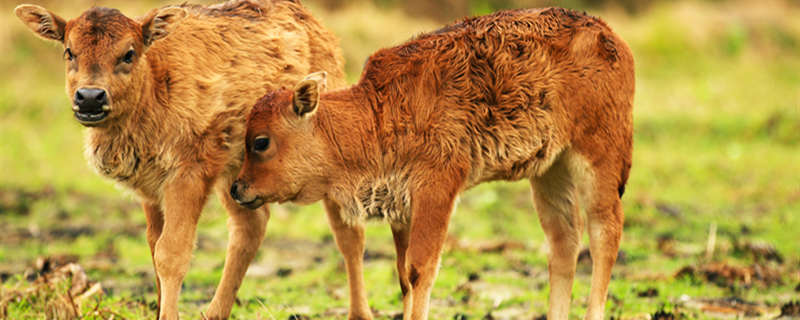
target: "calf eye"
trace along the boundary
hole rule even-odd
[[[122,60],[124,62],[129,64],[132,63],[135,52],[134,50],[131,50],[127,51]]]
[[[254,152],[258,152],[258,153],[266,151],[269,147],[270,143],[270,138],[265,136],[259,136],[254,139],[252,148]]]
[[[67,48],[64,54],[66,59],[70,61],[72,61],[74,58],[74,56],[70,48]]]

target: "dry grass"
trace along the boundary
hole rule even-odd
[[[30,273],[25,276],[30,283],[20,282],[13,288],[0,287],[0,317],[5,318],[9,317],[9,306],[13,304],[17,309],[22,305],[28,305],[32,310],[36,310],[47,319],[76,319],[94,317],[105,319],[124,319],[121,315],[108,306],[101,306],[103,291],[102,285],[98,282],[90,281],[82,267],[75,263],[70,263],[60,266],[48,259],[40,258],[37,262],[37,267],[35,273]]]

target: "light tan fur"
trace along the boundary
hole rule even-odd
[[[153,10],[142,18],[130,19],[113,9],[91,8],[78,18],[68,21],[39,6],[21,4],[14,12],[34,32],[44,38],[61,42],[65,48],[67,95],[72,98],[82,88],[102,89],[106,92],[105,117],[99,121],[81,121],[88,127],[85,145],[87,159],[99,174],[114,180],[135,192],[141,200],[147,219],[147,239],[151,249],[159,291],[160,319],[176,319],[179,292],[191,258],[197,222],[209,193],[216,190],[229,214],[229,243],[222,279],[205,316],[212,319],[228,318],[240,283],[263,238],[269,214],[266,208],[257,211],[247,210],[235,204],[229,195],[228,188],[239,169],[243,156],[245,120],[257,98],[269,90],[291,85],[310,72],[325,70],[330,74],[331,88],[344,87],[343,63],[337,40],[316,21],[301,4],[289,0],[234,1],[209,6],[191,5],[170,6]],[[363,231],[353,228],[334,227],[337,238],[363,238]],[[369,312],[368,308],[360,306],[358,312]],[[125,58],[130,50],[132,59]]]
[[[359,226],[367,217],[381,217],[391,222],[398,258],[398,270],[404,305],[404,319],[427,319],[431,288],[436,276],[452,210],[459,192],[486,181],[529,179],[539,219],[550,244],[549,270],[551,287],[548,319],[567,319],[579,245],[584,224],[588,226],[593,267],[587,319],[602,319],[610,277],[621,237],[623,217],[621,199],[631,164],[634,81],[633,58],[629,48],[602,20],[570,10],[553,9],[505,11],[467,20],[418,37],[397,47],[380,50],[370,57],[359,83],[347,89],[321,94],[316,76],[300,82],[294,89],[271,92],[259,101],[248,118],[245,163],[231,190],[234,200],[252,209],[266,202],[310,202],[320,200],[339,205],[344,220]],[[353,243],[341,247],[363,247],[363,243]],[[579,210],[586,211],[586,222]]]

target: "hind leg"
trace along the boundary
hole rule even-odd
[[[404,308],[404,313],[409,313],[411,312],[410,308],[405,308],[411,306],[409,292],[411,286],[409,282],[408,272],[406,264],[406,254],[409,243],[409,232],[410,226],[406,224],[393,224],[391,228],[393,235],[397,258],[396,265],[398,273],[398,280],[401,287],[401,291]]]
[[[535,207],[550,247],[548,266],[550,287],[548,319],[568,319],[571,295],[581,237],[582,223],[578,205],[576,181],[570,171],[565,159],[562,158],[553,164],[544,175],[531,179]]]
[[[151,256],[153,263],[156,281],[157,301],[159,301],[156,315],[156,319],[159,316],[161,307],[160,303],[161,295],[160,281],[156,267],[155,258],[155,247],[157,242],[161,235],[164,223],[164,216],[159,204],[148,202],[143,202],[142,206],[146,216],[146,226],[147,224],[146,235],[147,241],[151,251]]]
[[[591,288],[586,319],[603,319],[605,306],[612,268],[615,264],[622,234],[622,229],[624,217],[620,199],[615,188],[611,187],[597,190],[592,204],[587,208],[588,228],[590,240],[590,248],[592,260],[592,271]]]
[[[221,183],[217,189],[218,196],[229,214],[228,224],[229,238],[223,274],[214,296],[208,308],[206,316],[209,319],[225,319],[229,317],[238,290],[249,266],[256,254],[264,238],[267,223],[269,219],[269,212],[266,206],[260,208],[256,210],[249,210],[236,204],[229,194],[228,189],[229,184]]]

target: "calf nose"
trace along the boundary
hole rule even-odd
[[[236,180],[232,185],[230,190],[230,194],[231,198],[237,201],[239,200],[239,193],[238,195],[239,188],[239,184],[240,184],[239,180]]]
[[[81,88],[75,92],[74,102],[76,106],[78,106],[80,112],[89,113],[99,113],[104,105],[108,105],[107,96],[105,90],[96,88]]]

